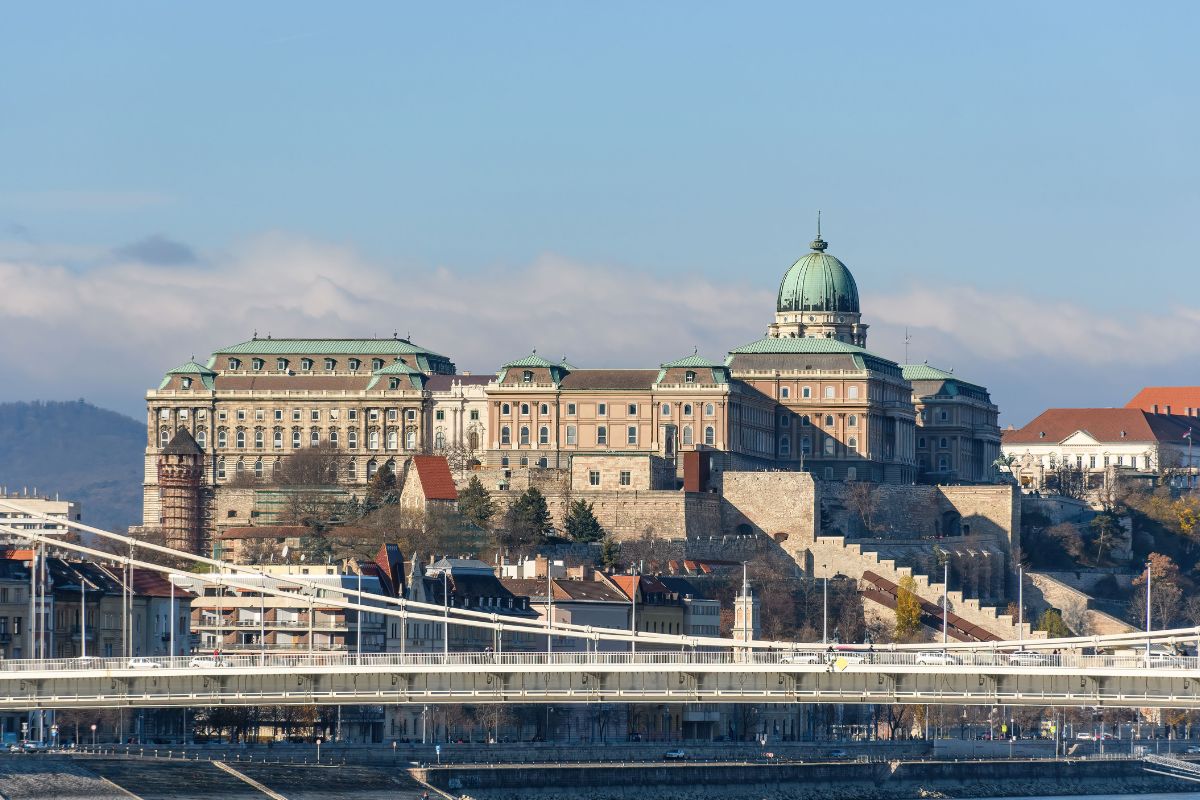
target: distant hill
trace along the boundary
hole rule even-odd
[[[143,460],[146,437],[146,425],[128,417],[81,401],[71,402],[40,402],[0,403],[0,484],[13,493],[26,487],[43,495],[58,495],[82,503],[83,522],[97,526],[120,531],[141,521]]]

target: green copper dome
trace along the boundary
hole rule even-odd
[[[860,307],[856,283],[848,268],[837,258],[824,252],[828,245],[819,236],[810,245],[813,251],[797,260],[784,276],[779,289],[777,308],[779,312],[804,311],[859,313]]]

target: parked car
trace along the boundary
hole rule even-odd
[[[679,748],[666,751],[663,755],[663,759],[666,761],[685,761],[687,757],[686,751]]]
[[[1094,737],[1091,732],[1084,731],[1082,732],[1078,732],[1075,737],[1077,740],[1084,741],[1092,741]]]
[[[924,651],[917,654],[916,661],[917,665],[936,665],[941,666],[961,664],[961,660],[956,656],[943,651]]]
[[[232,662],[223,657],[214,655],[199,655],[192,658],[189,662],[189,667],[196,668],[223,668],[232,666]]]
[[[843,749],[835,749],[828,752],[827,756],[830,758],[840,759],[849,757],[849,753]]]
[[[1051,662],[1049,655],[1034,651],[1016,651],[1008,655],[1008,664],[1015,666],[1048,666]]]
[[[1188,754],[1200,754],[1200,745],[1191,745],[1186,748],[1185,753]]]
[[[129,669],[154,669],[161,668],[162,664],[148,657],[133,657],[128,663]]]
[[[821,663],[821,658],[818,653],[809,651],[796,651],[794,652],[784,653],[780,658],[780,663],[789,664],[799,664],[813,665]]]

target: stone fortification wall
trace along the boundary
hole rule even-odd
[[[738,472],[726,471],[722,477],[721,529],[726,533],[753,533],[766,535],[781,543],[811,542],[818,534],[820,522],[818,484],[808,472]]]
[[[678,491],[618,491],[606,490],[581,492],[541,489],[556,527],[562,530],[569,505],[575,500],[584,499],[593,504],[593,512],[603,528],[618,539],[638,538],[649,531],[658,537],[667,539],[717,536],[721,531],[720,499],[716,495],[689,493]],[[500,515],[522,493],[516,489],[490,492]]]

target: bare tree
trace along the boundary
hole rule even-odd
[[[871,534],[876,530],[874,516],[878,509],[879,503],[876,486],[872,483],[864,481],[852,481],[847,483],[845,501],[848,509],[857,514],[860,519],[867,534]]]
[[[338,485],[339,479],[344,473],[344,457],[338,449],[330,445],[324,444],[298,450],[282,458],[272,476],[272,482],[276,485],[286,487],[325,487]]]

